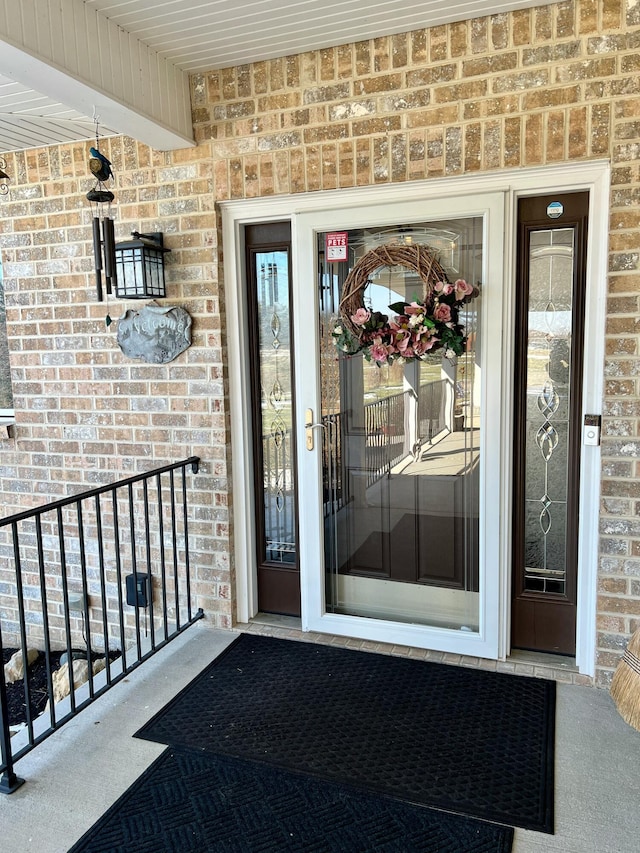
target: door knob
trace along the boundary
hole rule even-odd
[[[314,447],[314,437],[313,430],[317,428],[324,429],[324,424],[320,423],[314,423],[314,419],[313,410],[309,408],[306,410],[305,417],[305,427],[306,447],[308,451],[313,451]]]

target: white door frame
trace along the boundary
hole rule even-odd
[[[513,337],[511,333],[514,295],[517,197],[583,190],[590,192],[585,333],[586,340],[583,383],[583,413],[600,413],[602,405],[610,169],[608,161],[596,161],[389,185],[225,202],[221,203],[225,255],[224,274],[227,317],[232,457],[235,591],[238,622],[246,622],[257,613],[257,576],[255,538],[248,355],[244,330],[245,307],[242,231],[244,224],[291,219],[294,280],[313,269],[314,257],[303,257],[304,237],[299,244],[297,224],[301,215],[339,210],[421,201],[426,204],[423,218],[429,218],[429,202],[464,195],[502,193],[504,199],[505,235],[503,277],[503,338],[501,434],[509,438],[500,445],[500,518],[511,519]],[[583,447],[581,464],[577,644],[576,662],[581,673],[593,676],[595,668],[597,556],[600,480],[600,447]],[[497,636],[497,657],[504,658],[509,651],[510,623],[511,545],[510,524],[504,524],[499,544],[500,573]],[[308,594],[302,577],[303,630],[308,630],[311,602],[304,600]],[[297,388],[299,410],[308,405]],[[298,431],[303,430],[303,418],[298,418]],[[303,435],[298,443],[304,447]]]
[[[319,448],[309,454],[301,439],[298,466],[298,499],[305,512],[299,517],[302,620],[303,629],[389,643],[495,659],[499,655],[500,569],[499,544],[504,535],[504,518],[488,509],[500,504],[503,485],[492,473],[501,469],[501,447],[508,443],[501,418],[501,339],[504,326],[502,295],[504,215],[504,193],[485,191],[461,195],[444,194],[436,200],[421,198],[385,199],[384,203],[301,213],[296,218],[296,255],[300,262],[294,269],[294,315],[298,318],[311,318],[309,323],[302,323],[304,334],[296,362],[296,396],[300,413],[309,408],[319,412],[318,315],[315,263],[318,232],[426,222],[436,224],[438,220],[457,219],[466,216],[483,218],[482,315],[480,322],[482,349],[480,452],[480,515],[478,621],[478,631],[433,627],[428,625],[326,612],[324,591],[323,539],[321,462]]]

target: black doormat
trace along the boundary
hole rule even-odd
[[[514,830],[422,807],[267,765],[222,755],[169,748],[71,849],[70,853],[206,853],[277,853],[414,853],[510,853]]]
[[[136,734],[139,738],[258,760],[335,781],[345,782],[415,803],[544,832],[553,832],[553,755],[555,708],[555,682],[255,635],[243,634]]]

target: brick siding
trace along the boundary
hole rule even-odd
[[[93,300],[90,215],[84,195],[91,183],[87,170],[88,143],[7,154],[7,170],[14,178],[10,200],[3,201],[0,228],[17,421],[16,438],[1,445],[0,487],[5,513],[57,497],[78,484],[90,485],[194,453],[202,455],[205,471],[194,482],[199,549],[194,565],[202,606],[218,625],[232,623],[233,566],[230,540],[229,431],[225,368],[225,317],[215,201],[382,184],[607,157],[612,167],[598,608],[597,683],[606,687],[629,635],[640,626],[640,483],[638,316],[640,285],[640,8],[639,0],[570,0],[558,4],[508,13],[192,76],[191,85],[197,148],[160,154],[125,137],[102,141],[116,171],[117,239],[133,230],[163,230],[171,252],[168,270],[168,300],[185,306],[194,317],[193,346],[168,367],[133,363],[123,357],[104,321],[105,307]],[[110,312],[117,317],[123,307],[115,303]]]

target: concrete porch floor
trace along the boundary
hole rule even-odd
[[[64,853],[135,780],[164,749],[162,745],[133,738],[133,733],[163,706],[233,640],[235,632],[213,630],[200,621],[19,762],[15,770],[27,783],[10,796],[0,796],[0,850],[4,853]],[[607,692],[573,684],[559,683],[556,744],[556,833],[552,836],[516,829],[513,853],[636,853],[640,848],[640,734],[623,722]]]

